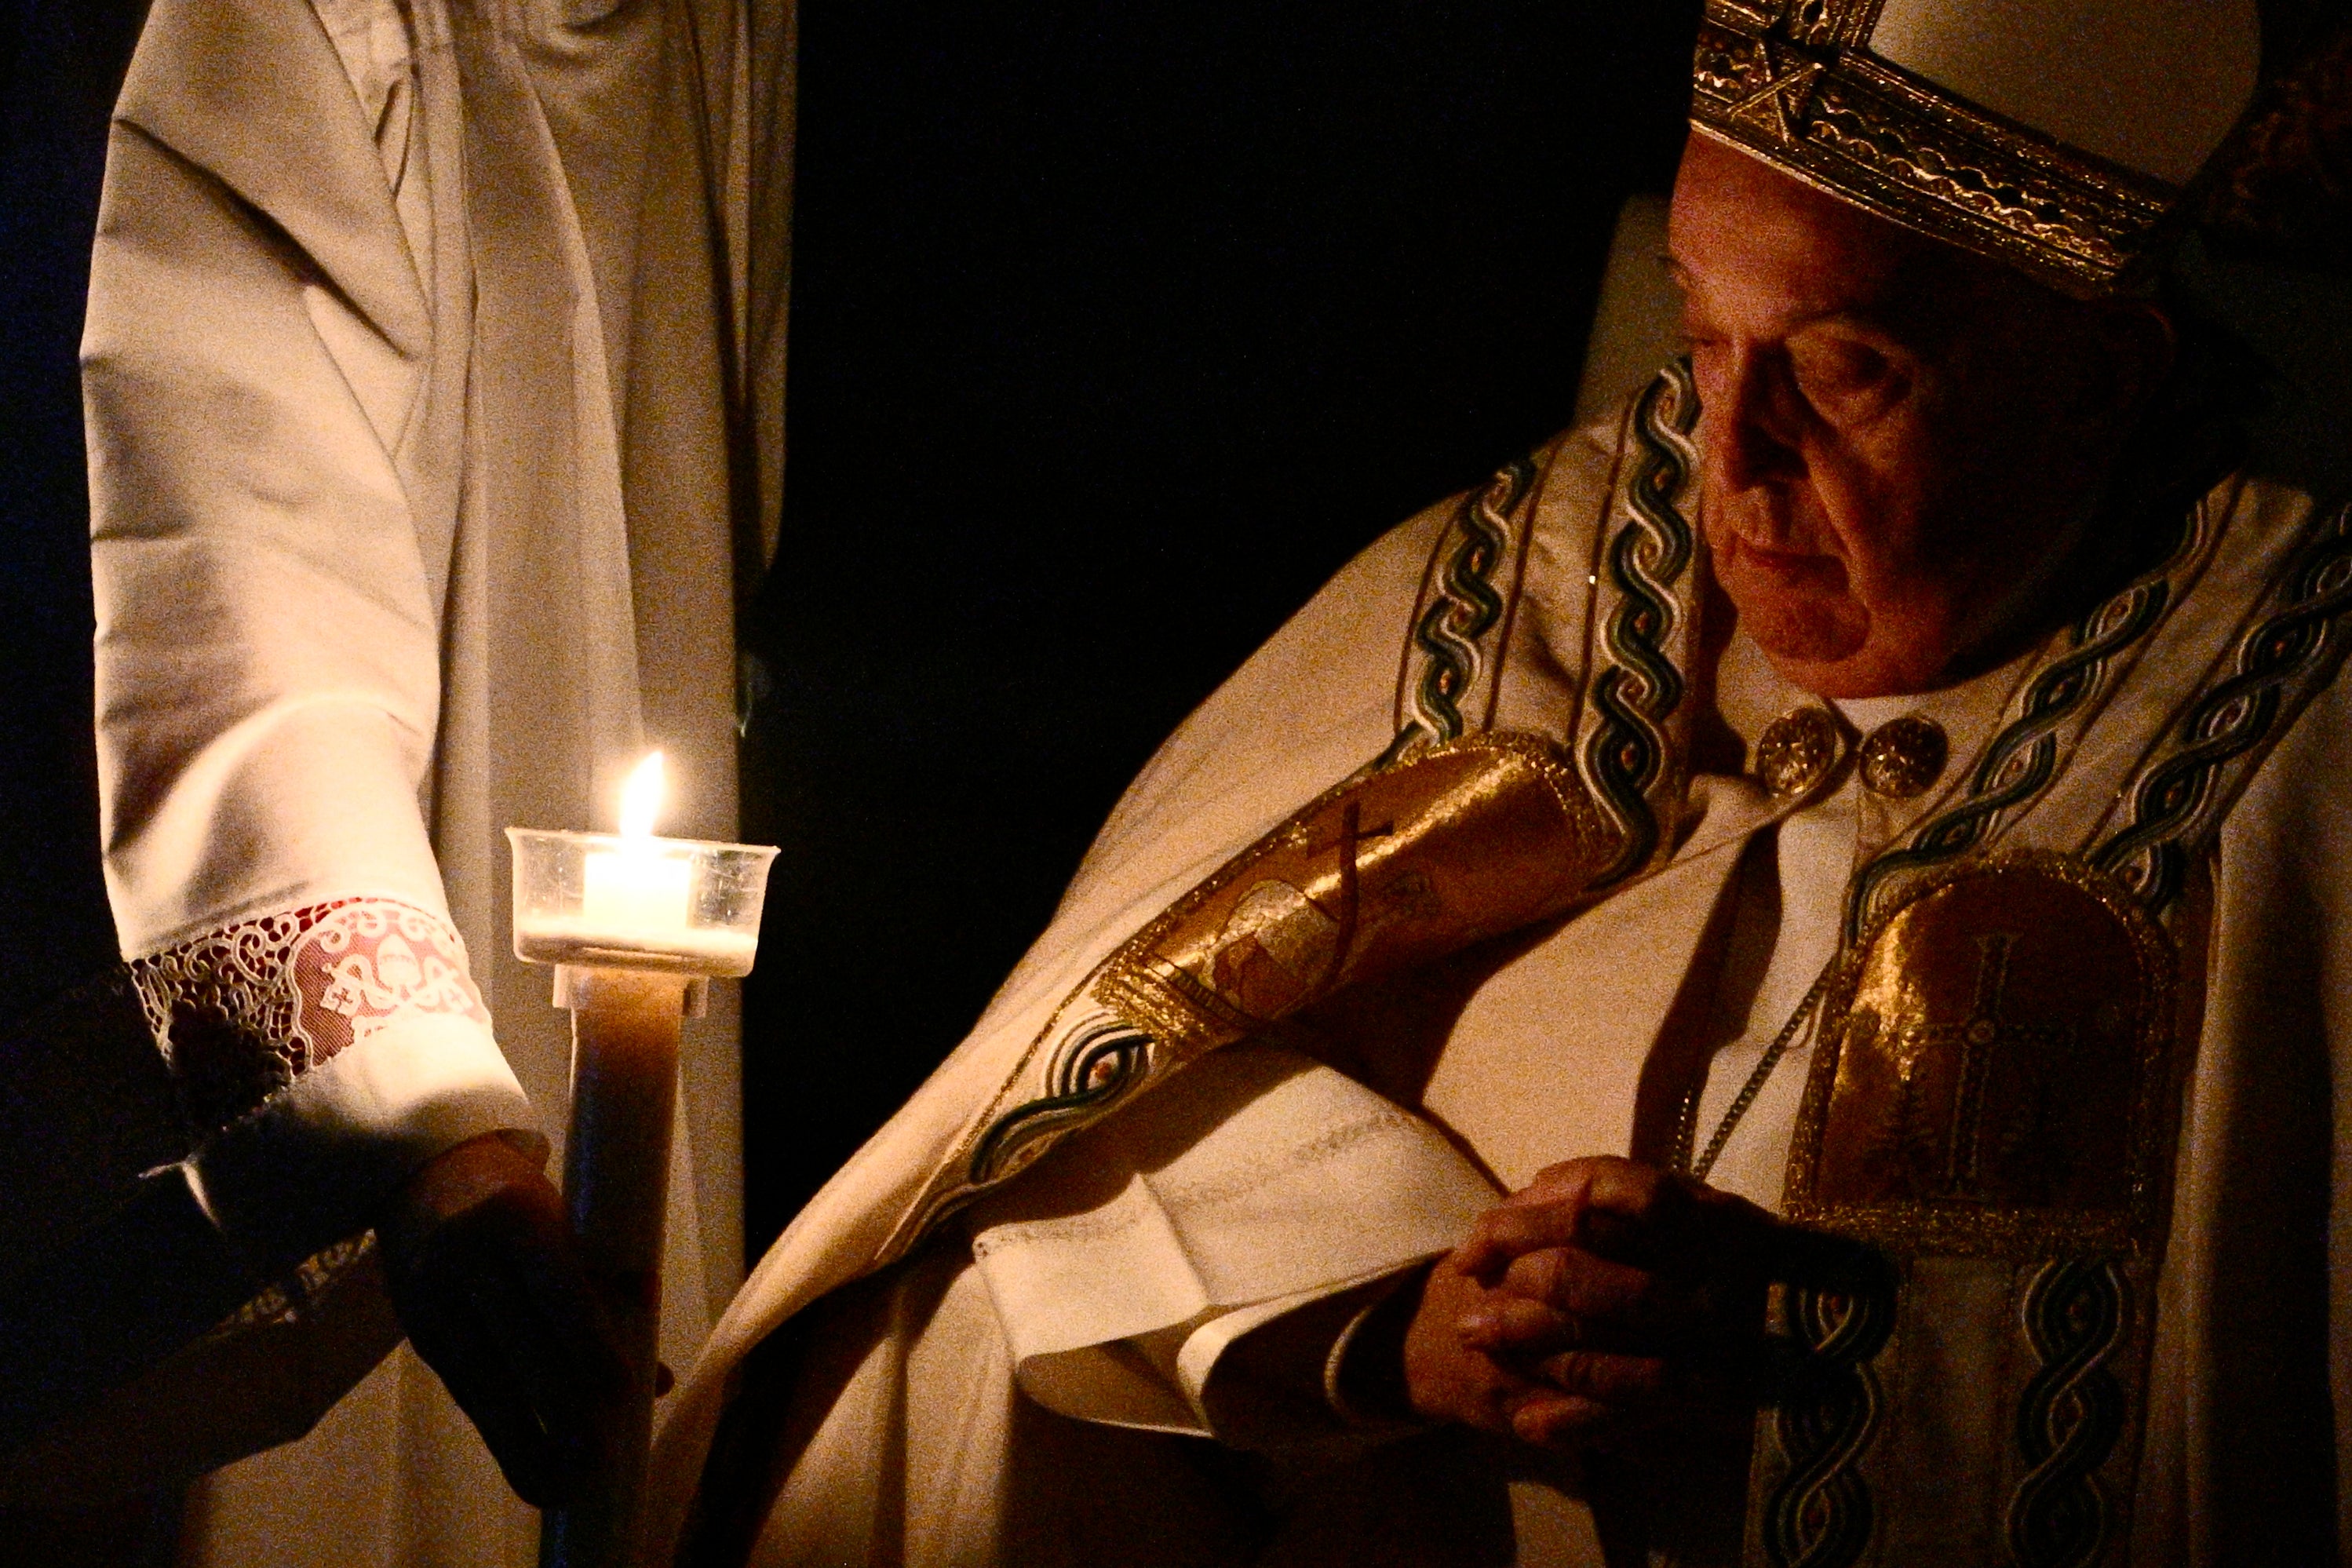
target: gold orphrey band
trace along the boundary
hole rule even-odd
[[[2134,282],[2161,219],[2181,193],[2168,184],[2068,148],[1964,101],[1872,54],[1863,43],[1880,0],[1708,0],[1695,54],[1692,121],[1699,131],[1906,227],[2002,261],[2078,298],[2105,294]]]

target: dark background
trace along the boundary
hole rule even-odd
[[[747,836],[784,846],[751,1005],[744,1078],[752,1253],[961,1036],[1037,929],[1118,791],[1169,730],[1347,557],[1412,510],[1476,480],[1568,421],[1601,259],[1622,196],[1671,177],[1694,7],[1573,0],[1260,0],[1181,7],[1131,0],[980,6],[899,0],[812,0],[803,9],[784,548],[745,635],[767,675],[745,749]],[[0,1023],[107,965],[114,956],[96,858],[82,449],[74,357],[110,102],[142,9],[139,0],[0,0]]]
[[[1569,421],[1601,260],[1622,195],[1666,186],[1678,147],[1694,6],[1561,0],[1279,0],[1184,6],[1113,0],[1007,7],[875,1],[804,7],[783,548],[748,637],[772,677],[746,750],[747,832],[784,847],[751,992],[744,1079],[752,1254],[963,1034],[1037,930],[1118,792],[1178,721],[1349,556],[1419,507],[1475,482]]]
[[[117,956],[100,874],[91,719],[88,520],[77,355],[110,108],[146,0],[0,0],[0,1026],[109,963]]]

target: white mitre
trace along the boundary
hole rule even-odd
[[[2261,71],[2262,38],[2256,0],[1708,0],[1696,54],[1692,121],[1696,130],[1893,222],[2008,263],[2078,297],[2106,293],[2137,280],[2182,197],[2253,101]]]

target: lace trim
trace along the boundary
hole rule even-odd
[[[315,1312],[328,1293],[343,1283],[352,1269],[376,1249],[375,1233],[371,1230],[334,1244],[299,1263],[290,1274],[268,1285],[202,1336],[205,1342],[216,1342],[256,1329],[292,1324]]]
[[[443,918],[383,899],[351,899],[313,905],[236,922],[129,965],[151,1027],[173,1073],[186,1115],[198,1137],[209,1136],[254,1110],[310,1070],[380,1032],[394,1019],[424,1013],[469,1016],[488,1027],[490,1019],[468,972],[463,940]]]

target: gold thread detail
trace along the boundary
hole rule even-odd
[[[2063,854],[2020,850],[1959,862],[1907,888],[1848,954],[1829,993],[1791,1146],[1784,1209],[1789,1219],[1907,1252],[2013,1258],[2094,1252],[2147,1257],[2161,1246],[2179,1061],[2172,939],[2113,878]],[[2029,1155],[2063,1143],[2109,1112],[2121,1130],[2107,1156],[2037,1168]]]
[[[1990,113],[1872,54],[1862,42],[1875,14],[1872,0],[1784,0],[1766,5],[1712,0],[1699,31],[1694,60],[1693,122],[1702,131],[1803,180],[1919,233],[2008,263],[2070,293],[2099,295],[2127,282],[2179,191],[2169,184],[2073,149],[2016,122]]]

